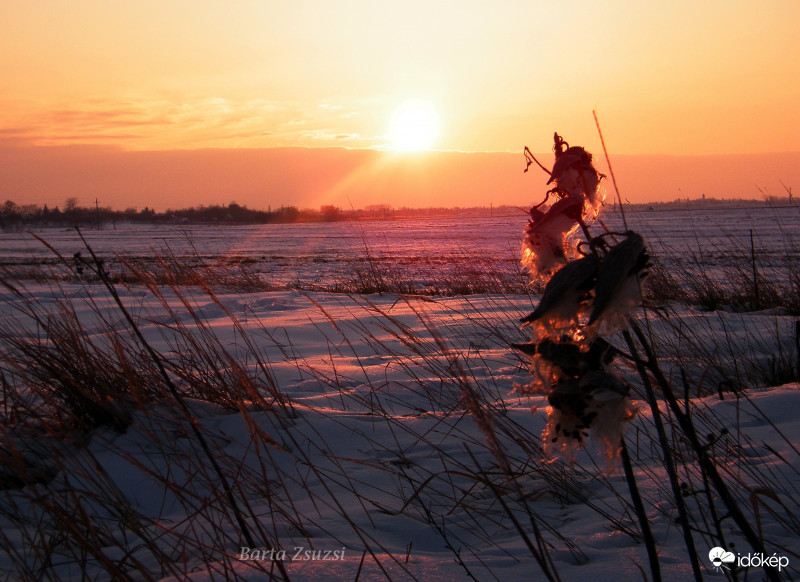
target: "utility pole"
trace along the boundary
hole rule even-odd
[[[96,199],[96,214],[97,230],[100,230],[100,219],[99,206],[99,202],[97,198]]]

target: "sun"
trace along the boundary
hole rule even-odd
[[[411,100],[403,103],[395,109],[390,119],[389,132],[389,138],[392,149],[400,151],[415,151],[428,149],[438,140],[440,127],[439,117],[435,107],[431,102],[420,100]]]

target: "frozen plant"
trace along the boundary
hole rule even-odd
[[[597,190],[602,177],[592,165],[592,155],[581,147],[570,147],[556,132],[554,136],[556,160],[547,184],[554,184],[541,203],[531,209],[531,217],[523,237],[522,261],[533,278],[547,281],[539,305],[520,322],[532,330],[532,342],[514,346],[530,357],[535,378],[525,389],[548,395],[548,421],[542,436],[545,450],[549,455],[562,454],[570,460],[590,436],[611,462],[619,457],[624,422],[632,417],[635,411],[628,396],[629,387],[615,372],[611,364],[619,352],[601,336],[626,329],[630,318],[642,301],[641,283],[647,272],[649,257],[642,237],[635,232],[591,234],[588,223],[597,217],[604,198]],[[552,196],[558,199],[545,210],[541,210]],[[528,165],[536,160],[526,147]]]
[[[586,335],[594,335],[603,330],[610,333],[626,328],[631,314],[642,302],[641,285],[642,279],[646,276],[649,258],[646,251],[643,238],[637,233],[631,231],[624,234],[626,238],[607,251],[600,265],[594,289],[594,297],[591,314],[587,323]]]
[[[596,217],[605,196],[597,187],[604,176],[596,171],[592,163],[592,155],[580,146],[571,147],[556,133],[554,137],[554,151],[556,159],[547,184],[556,183],[546,194],[545,199],[530,210],[531,218],[527,226],[523,240],[522,262],[534,277],[545,278],[575,256],[574,247],[568,242],[580,227],[587,233],[586,219]],[[526,147],[525,154],[529,166],[535,159]],[[558,200],[543,210],[552,195]]]
[[[596,279],[600,261],[595,255],[589,255],[566,264],[550,278],[539,304],[534,311],[521,320],[525,326],[531,326],[542,334],[569,330],[579,315],[585,312],[589,306],[589,293]]]

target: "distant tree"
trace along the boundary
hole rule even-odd
[[[19,214],[29,217],[36,217],[41,215],[42,210],[38,205],[34,204],[27,204],[22,206],[18,206],[18,210]]]
[[[16,228],[19,222],[20,218],[18,211],[19,208],[17,204],[10,200],[7,200],[0,208],[0,227],[4,230],[8,228]]]
[[[293,206],[281,206],[278,216],[279,221],[292,222],[296,221],[300,217],[300,212],[298,208]]]
[[[65,200],[64,207],[64,213],[72,213],[76,211],[78,206],[78,199],[75,197],[69,197]]]
[[[323,220],[327,222],[336,221],[342,219],[342,213],[341,209],[335,206],[331,205],[323,205],[320,210]]]

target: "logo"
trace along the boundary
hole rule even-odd
[[[726,565],[736,562],[736,556],[731,552],[727,551],[721,547],[714,547],[709,552],[709,559],[714,567],[715,571],[721,572],[724,569],[730,570],[730,567]]]
[[[738,568],[775,568],[780,572],[789,565],[789,559],[785,556],[778,556],[777,553],[770,555],[759,554],[759,553],[738,554],[728,551],[721,547],[714,547],[709,552],[708,557],[716,572],[722,572],[723,569],[728,570],[732,570],[730,565],[734,565]]]

